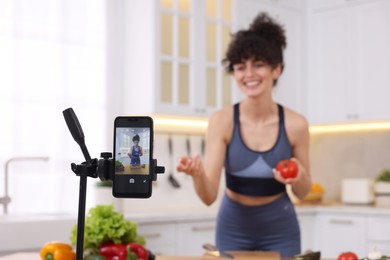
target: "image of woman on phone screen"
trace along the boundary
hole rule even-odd
[[[132,146],[131,151],[128,155],[129,156],[131,160],[130,164],[133,165],[140,165],[141,163],[140,158],[143,154],[142,148],[140,145],[139,147],[140,137],[137,133],[132,139],[134,145]]]

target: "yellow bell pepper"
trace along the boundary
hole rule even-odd
[[[75,252],[72,250],[72,246],[68,244],[61,242],[53,241],[55,242],[49,242],[47,243],[42,247],[40,252],[41,260],[75,260]]]

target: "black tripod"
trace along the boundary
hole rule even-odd
[[[112,153],[106,152],[101,154],[101,159],[92,159],[85,144],[85,137],[83,131],[75,113],[72,108],[67,108],[63,113],[66,123],[74,139],[79,145],[86,161],[80,164],[71,163],[71,169],[76,175],[80,177],[79,196],[78,221],[77,231],[76,260],[82,260],[83,258],[84,235],[85,217],[86,197],[87,177],[99,178],[103,181],[109,180],[113,180],[114,174],[114,162],[112,158]],[[150,162],[150,167],[151,171],[150,177],[153,181],[157,180],[157,174],[164,173],[165,169],[163,166],[157,166],[157,160],[153,158]]]

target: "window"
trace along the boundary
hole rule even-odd
[[[221,60],[223,59],[230,41],[230,37],[232,25],[232,0],[206,0],[205,10],[204,10],[206,19],[205,26],[205,42],[206,50],[205,54],[206,62],[206,82],[207,86],[206,97],[206,105],[212,107],[221,107],[226,106],[232,103],[232,83],[229,75],[225,73],[224,69],[221,65]],[[222,97],[219,101],[216,97]]]
[[[0,160],[3,165],[9,158],[23,156],[50,156],[49,161],[14,161],[9,166],[9,194],[13,201],[9,205],[9,213],[77,212],[78,206],[78,186],[79,180],[70,169],[70,162],[81,163],[84,159],[78,146],[73,140],[63,119],[62,110],[73,106],[83,128],[86,138],[86,142],[92,157],[98,157],[101,151],[105,150],[106,138],[105,134],[106,96],[105,77],[106,73],[105,58],[105,0],[3,0],[0,10],[0,68],[2,76],[0,78],[0,118],[2,119],[0,141]],[[0,197],[5,193],[1,184]]]
[[[190,101],[191,65],[193,62],[190,43],[191,43],[191,34],[193,30],[193,23],[192,0],[160,0],[160,48],[161,58],[160,62],[161,74],[161,86],[160,101],[164,103],[183,104],[188,105]]]
[[[198,106],[204,106],[213,109],[232,104],[232,84],[231,77],[225,73],[221,63],[229,43],[233,25],[232,16],[232,0],[206,0],[202,1],[186,0],[160,0],[159,44],[160,60],[160,102],[177,105]],[[195,100],[194,95],[202,100]]]

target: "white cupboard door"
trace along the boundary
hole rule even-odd
[[[379,250],[383,255],[390,256],[390,220],[389,216],[371,216],[368,218],[367,231],[367,237],[369,242],[369,246],[368,251],[369,252],[375,249]]]
[[[215,244],[215,221],[197,221],[199,222],[181,223],[178,226],[178,255],[185,256],[201,256],[206,251],[202,247],[203,243],[208,243]]]
[[[352,85],[353,91],[358,93],[357,106],[357,116],[359,120],[386,120],[390,119],[390,115],[388,107],[388,102],[390,95],[390,70],[389,66],[390,54],[390,1],[383,0],[370,2],[353,7],[353,26],[352,30],[355,36],[352,42],[352,51],[357,54],[352,56],[353,63],[356,67],[356,71],[352,76]]]
[[[284,8],[274,4],[268,4],[265,2],[249,0],[240,1],[237,14],[239,27],[247,29],[255,17],[261,12],[266,12],[283,26],[285,30],[287,39],[287,46],[284,53],[285,68],[279,79],[277,84],[274,88],[274,97],[275,101],[298,112],[305,114],[306,110],[306,95],[304,85],[304,70],[305,66],[304,45],[304,15],[303,11],[298,11]]]
[[[316,218],[314,214],[306,214],[300,213],[302,214],[298,214],[298,220],[300,228],[301,238],[301,252],[304,252],[308,250],[312,250],[312,251],[316,249],[316,241],[315,237],[317,233],[316,230]]]
[[[146,242],[146,247],[150,250],[156,255],[176,255],[176,227],[175,223],[167,224],[140,224],[138,227],[138,233],[145,238]]]
[[[308,73],[309,81],[308,85],[309,95],[309,119],[311,123],[334,123],[352,121],[389,120],[390,114],[386,106],[390,90],[390,75],[388,67],[388,63],[390,56],[390,9],[390,2],[385,0],[367,1],[356,3],[345,1],[341,1],[328,8],[310,10],[308,25],[309,29],[309,64]]]
[[[355,99],[354,92],[349,91],[349,81],[351,70],[349,52],[350,45],[349,38],[349,11],[345,8],[340,9],[331,9],[313,14],[309,23],[311,24],[309,33],[311,46],[309,71],[308,76],[310,80],[308,85],[309,97],[309,121],[312,123],[332,123],[345,121],[351,119],[352,115],[351,100]]]
[[[366,219],[362,216],[355,216],[335,214],[333,215],[326,214],[319,216],[318,223],[319,232],[318,233],[319,237],[318,242],[318,250],[321,251],[321,257],[336,259],[342,252],[351,251],[356,253],[359,258],[367,255],[366,249],[366,238],[365,225]]]

